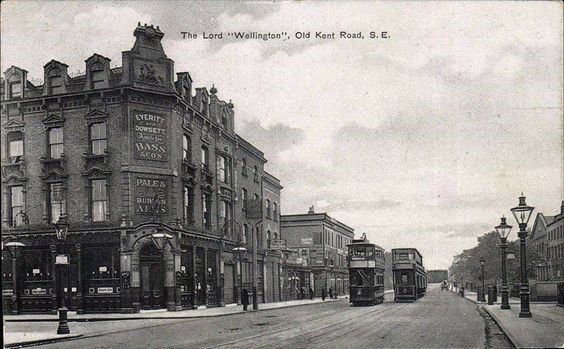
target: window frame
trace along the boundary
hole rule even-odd
[[[8,210],[9,218],[9,222],[11,227],[17,227],[23,225],[23,221],[18,222],[18,217],[21,216],[20,213],[25,213],[25,189],[23,185],[15,185],[9,187],[9,192],[8,196],[9,204],[9,212]],[[18,196],[20,200],[19,205],[15,206],[14,203],[14,189],[18,187],[20,191]],[[14,211],[19,208],[17,212]],[[23,217],[19,218],[23,220]]]
[[[19,158],[22,158],[25,154],[24,143],[24,133],[21,131],[10,131],[12,132],[8,132],[6,136],[7,140],[7,153],[8,157],[12,163],[15,162],[19,161]],[[21,154],[17,155],[11,154],[14,149],[13,143],[15,143],[16,142],[21,143],[21,146],[17,147],[17,148],[21,149]],[[17,137],[19,138],[14,138]]]
[[[90,215],[92,222],[99,222],[108,221],[109,215],[108,208],[109,202],[107,192],[108,194],[108,182],[106,178],[96,178],[90,180]],[[103,219],[95,219],[95,203],[106,203],[101,205],[104,210],[104,214]],[[104,195],[103,199],[95,199],[95,182],[103,182],[102,186],[102,190]]]
[[[53,223],[57,223],[61,216],[66,214],[67,210],[66,209],[66,187],[64,181],[57,181],[48,183],[47,207],[49,222]],[[60,194],[61,201],[54,201],[54,193],[53,189],[55,185],[60,185]],[[57,221],[54,221],[55,203],[59,206],[59,210],[58,214]]]
[[[47,131],[47,136],[48,154],[48,158],[53,159],[61,159],[64,155],[64,128],[61,124],[60,126],[56,126],[50,127]],[[60,138],[61,138],[60,142],[55,143],[52,139],[53,138],[52,133],[56,130],[60,130]],[[61,147],[61,151],[58,153],[57,157],[53,157],[53,153],[54,149],[57,145]]]
[[[89,132],[90,150],[91,155],[103,155],[107,153],[107,121],[100,121],[98,122],[94,122],[89,124]],[[98,126],[103,125],[104,134],[102,138],[102,136],[96,136],[97,138],[93,135],[93,129]],[[95,152],[95,144],[99,144],[96,142],[100,142],[100,144],[103,144],[103,151],[99,152]]]

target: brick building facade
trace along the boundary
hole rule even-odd
[[[312,206],[307,214],[282,215],[281,223],[282,238],[286,240],[287,247],[296,251],[303,264],[310,267],[313,278],[313,287],[316,297],[321,296],[321,291],[324,286],[327,290],[331,289],[339,295],[348,294],[347,246],[354,237],[354,229],[331,217],[326,213],[315,213]]]
[[[237,283],[241,269],[246,287],[252,273],[249,266],[238,268],[233,248],[244,244],[249,252],[252,248],[250,231],[245,239],[239,232],[252,226],[259,242],[259,302],[276,300],[280,259],[276,253],[269,256],[263,224],[245,220],[242,187],[260,199],[263,195],[263,177],[271,178],[264,173],[265,155],[234,132],[234,104],[218,99],[216,88],[194,88],[189,72],[174,73],[174,62],[166,56],[161,43],[164,34],[156,27],[139,24],[134,32],[135,42],[132,49],[122,53],[122,67],[112,69],[108,58],[95,53],[85,61],[85,74],[70,78],[67,64],[53,60],[44,66],[44,84],[37,86],[28,81],[26,70],[13,66],[6,71],[2,86],[2,243],[16,240],[24,244],[13,268],[14,257],[6,250],[2,250],[4,310],[15,312],[55,312],[60,301],[56,289],[63,283],[68,306],[80,312],[137,312],[141,309],[166,308],[170,310],[190,309],[199,305],[217,306],[236,301]],[[62,252],[58,252],[54,226],[62,218],[69,222],[68,234]],[[56,269],[55,256],[62,253],[70,255],[70,266]],[[281,188],[278,182],[278,210]]]

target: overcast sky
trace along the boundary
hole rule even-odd
[[[269,161],[266,169],[283,181],[282,213],[305,213],[310,205],[355,228],[356,234],[366,232],[370,240],[386,248],[415,247],[422,252],[427,268],[448,268],[454,255],[477,244],[476,237],[493,229],[502,214],[508,216],[523,190],[528,203],[549,216],[558,213],[563,196],[562,147],[562,9],[559,2],[326,2],[243,3],[123,2],[2,2],[2,71],[14,64],[29,71],[29,78],[43,79],[42,66],[53,58],[68,64],[70,72],[84,70],[84,60],[95,52],[112,59],[112,66],[121,66],[121,51],[130,50],[134,41],[132,34],[138,22],[158,25],[165,34],[163,45],[168,56],[175,61],[175,71],[190,71],[196,86],[217,87],[219,98],[235,103],[237,132],[264,151]],[[391,38],[372,40],[297,40],[293,36],[296,31],[353,32],[387,31]],[[291,40],[202,40],[200,34],[227,31],[288,32]],[[199,39],[182,39],[181,30],[199,34]]]

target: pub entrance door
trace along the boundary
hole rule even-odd
[[[153,243],[148,243],[140,250],[140,280],[141,284],[140,293],[140,300],[142,309],[159,309],[165,307],[164,274],[162,264],[163,254],[156,247]]]

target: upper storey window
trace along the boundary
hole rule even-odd
[[[253,168],[253,172],[255,182],[256,181],[260,180],[259,179],[258,167],[256,165]]]
[[[242,161],[242,174],[246,176],[247,174],[247,162],[245,158],[243,158]]]
[[[105,75],[103,63],[93,63],[90,69],[91,71],[91,79],[92,89],[94,89],[103,88],[105,83]]]
[[[51,69],[53,70],[49,71],[48,77],[49,81],[50,91],[52,94],[56,94],[64,92],[63,89],[63,85],[62,74],[60,70],[58,69]]]
[[[22,85],[20,81],[16,81],[9,84],[9,97],[12,98],[21,98],[22,96]]]
[[[95,123],[90,125],[90,131],[91,151],[93,155],[101,155],[105,153],[107,148],[106,129],[106,125],[105,121],[100,123]]]
[[[217,168],[219,180],[223,183],[229,184],[230,182],[230,164],[229,159],[223,156],[220,156],[217,158],[218,160]]]
[[[63,154],[63,127],[55,127],[48,130],[48,153],[51,159],[60,159]]]
[[[201,163],[202,167],[204,170],[208,170],[209,155],[208,148],[204,146],[202,146],[201,151]]]
[[[191,161],[191,142],[190,138],[186,135],[183,135],[183,160],[189,162]]]
[[[11,132],[7,135],[8,141],[8,154],[11,162],[13,163],[19,161],[24,154],[24,140],[22,132],[17,131],[15,132]]]

